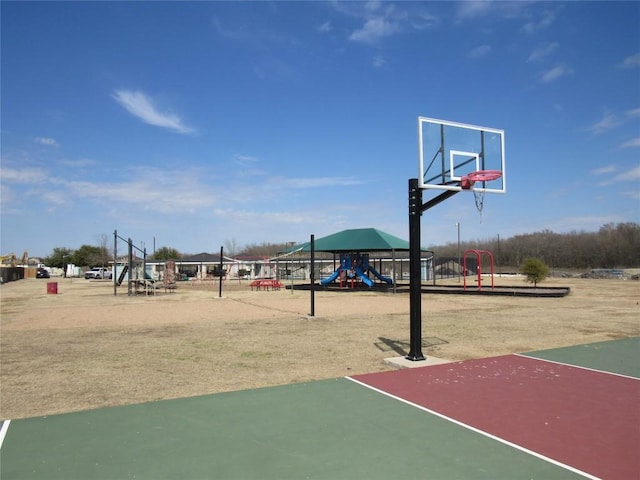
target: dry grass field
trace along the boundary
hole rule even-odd
[[[79,279],[29,279],[0,286],[0,419],[17,418],[329,378],[389,369],[382,359],[406,354],[409,337],[409,294],[316,291],[314,317],[309,317],[310,297],[309,291],[251,291],[248,284],[231,281],[224,285],[222,298],[218,298],[218,284],[181,284],[175,293],[129,297],[123,285],[114,296],[111,282]],[[620,280],[550,279],[543,286],[569,286],[572,292],[565,298],[540,298],[423,294],[424,355],[456,360],[559,347],[640,335],[640,282]],[[496,279],[496,284],[524,285],[523,279]],[[46,282],[58,281],[58,294],[47,294]]]

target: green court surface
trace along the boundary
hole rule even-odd
[[[617,374],[640,378],[640,337],[634,337],[619,340],[594,343],[576,346],[532,352],[528,352],[524,355],[546,360],[569,364]]]
[[[177,479],[218,478],[320,479],[353,478],[386,479],[398,477],[444,478],[569,478],[568,472],[546,462],[346,380],[340,379],[106,409],[13,421],[2,449],[2,478],[76,479],[103,478]]]
[[[396,478],[463,479],[558,479],[585,478],[580,472],[510,444],[344,378],[226,393],[42,417],[15,420],[10,423],[0,451],[0,476],[1,480],[24,479],[386,479]],[[570,356],[570,348],[536,353],[561,361]],[[632,352],[638,345],[638,339],[620,341],[626,352]],[[609,347],[603,344],[601,352],[609,352]]]

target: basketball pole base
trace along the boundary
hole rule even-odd
[[[419,361],[426,360],[421,350],[422,342],[421,285],[421,250],[420,246],[421,238],[420,226],[422,210],[422,192],[418,185],[418,179],[409,179],[409,247],[410,251],[409,255],[410,271],[410,343],[409,354],[406,358],[411,361]]]
[[[418,356],[414,355],[416,354],[410,354],[403,358],[407,359],[405,360],[414,361],[425,361],[426,359],[426,357],[425,356],[421,354]]]

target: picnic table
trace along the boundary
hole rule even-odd
[[[134,292],[137,296],[138,294],[151,295],[155,295],[158,290],[162,288],[166,291],[174,292],[176,288],[176,283],[166,283],[162,280],[144,279],[135,279],[137,280],[132,280]]]
[[[132,284],[133,289],[133,293],[136,295],[140,294],[149,295],[149,293],[155,294],[154,282],[144,279],[135,279],[130,281],[131,286]]]
[[[261,289],[268,290],[271,288],[273,290],[277,290],[285,286],[277,279],[257,279],[249,283],[252,291],[255,287],[257,291]]]

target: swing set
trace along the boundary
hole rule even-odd
[[[491,275],[491,289],[494,290],[494,257],[491,252],[484,250],[469,249],[464,252],[463,257],[463,285],[465,292],[467,289],[467,255],[472,254],[476,255],[477,261],[477,283],[478,291],[482,291],[482,260],[483,256],[487,256],[489,260]]]

